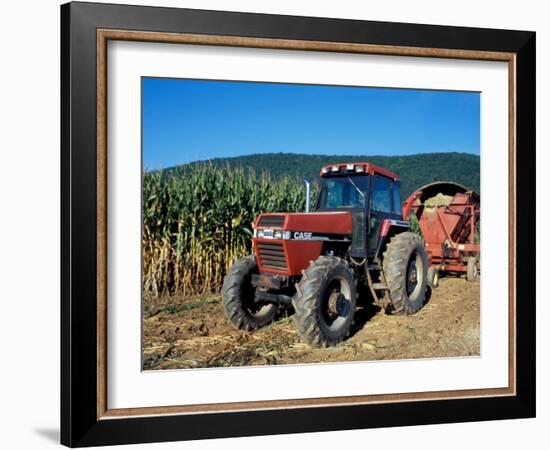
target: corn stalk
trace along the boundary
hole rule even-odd
[[[232,263],[238,258],[251,253],[252,224],[258,214],[266,212],[284,212],[303,211],[305,207],[305,190],[301,180],[291,178],[273,179],[266,173],[255,173],[252,169],[234,168],[217,168],[210,164],[198,164],[164,171],[147,172],[143,174],[142,235],[143,265],[143,288],[145,296],[179,293],[190,295],[219,292],[224,275]]]

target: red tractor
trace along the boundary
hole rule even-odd
[[[298,332],[303,340],[313,346],[330,346],[341,342],[350,332],[356,308],[358,284],[367,287],[376,302],[395,313],[413,314],[423,307],[425,299],[428,263],[422,238],[409,231],[409,222],[402,217],[399,179],[394,173],[369,163],[342,163],[327,166],[321,169],[321,185],[314,212],[294,213],[260,214],[255,222],[253,243],[255,254],[236,261],[225,277],[222,289],[223,304],[226,316],[237,329],[254,330],[270,323],[281,308],[292,307]]]

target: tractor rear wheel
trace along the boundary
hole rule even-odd
[[[419,236],[411,232],[403,232],[392,237],[383,255],[383,271],[389,291],[389,295],[394,313],[414,314],[421,309],[425,301],[428,263],[423,243]]]
[[[467,260],[467,268],[466,277],[467,281],[472,282],[476,281],[478,278],[479,274],[477,262],[477,258],[475,257],[468,257]]]
[[[225,276],[222,288],[222,302],[225,314],[231,323],[238,329],[249,331],[257,329],[270,323],[274,318],[278,310],[278,306],[274,304],[255,301],[255,289],[251,283],[251,275],[258,272],[255,256],[249,255],[236,261]]]
[[[302,278],[296,286],[296,293],[292,301],[295,312],[294,318],[298,332],[302,339],[309,344],[316,347],[326,347],[338,344],[349,334],[353,321],[355,311],[357,295],[356,281],[353,273],[344,259],[333,256],[321,256],[313,262],[303,272]]]

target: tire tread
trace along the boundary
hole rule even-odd
[[[301,280],[296,286],[296,294],[292,301],[295,312],[294,319],[298,333],[305,342],[315,347],[326,347],[336,345],[348,336],[351,328],[357,295],[357,282],[351,270],[344,259],[333,256],[321,256],[313,262],[303,271]],[[331,336],[324,333],[320,324],[322,311],[320,309],[322,292],[319,291],[325,283],[330,272],[344,270],[348,273],[351,280],[352,309],[350,322],[342,334],[335,336]]]

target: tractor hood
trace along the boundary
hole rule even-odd
[[[254,244],[256,257],[260,272],[280,275],[293,276],[299,275],[312,261],[318,258],[324,245],[329,242],[336,242],[340,245],[350,245],[352,234],[352,216],[350,212],[316,212],[314,213],[293,213],[261,214],[257,219],[254,229]]]
[[[352,216],[350,212],[344,211],[342,212],[326,212],[263,214],[258,216],[255,226],[255,237],[261,237],[257,234],[264,230],[263,237],[269,238],[273,235],[270,230],[274,232],[278,230],[286,231],[284,235],[286,239],[315,240],[328,240],[332,238],[352,236]],[[274,234],[280,236],[279,232]]]

